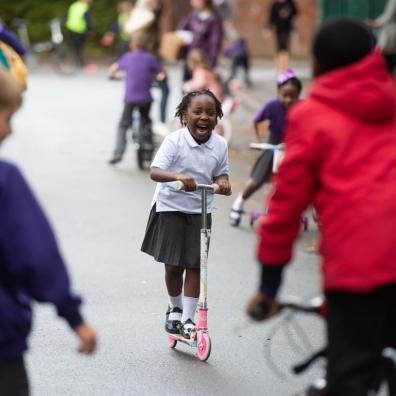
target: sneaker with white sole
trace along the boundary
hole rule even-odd
[[[184,323],[181,324],[180,331],[181,336],[187,339],[190,339],[191,337],[192,332],[195,330],[195,324],[191,319],[187,319]]]
[[[166,314],[165,328],[166,332],[167,332],[171,334],[180,334],[181,322],[180,320],[169,320],[169,315],[172,313],[177,313],[182,314],[182,310],[181,309],[177,307],[173,307],[173,308],[168,307]]]

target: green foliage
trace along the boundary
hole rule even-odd
[[[6,24],[10,28],[14,30],[12,23],[13,19],[18,18],[23,18],[29,20],[29,34],[32,42],[47,40],[49,37],[49,31],[48,22],[52,19],[57,17],[60,18],[64,17],[68,8],[73,1],[67,0],[8,0],[10,1],[0,0],[0,17]],[[91,16],[94,28],[95,38],[99,37],[109,29],[116,17],[116,6],[119,0],[93,0],[91,8]]]

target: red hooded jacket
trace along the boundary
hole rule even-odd
[[[385,62],[379,52],[374,52],[356,63],[327,73],[316,79],[306,100],[295,106],[288,114],[285,142],[286,146],[285,155],[275,179],[274,191],[268,206],[268,216],[264,217],[259,227],[258,258],[269,266],[288,262],[292,255],[292,246],[300,227],[300,216],[308,204],[313,203],[317,211],[321,227],[321,239],[320,252],[323,258],[324,286],[326,290],[342,290],[356,292],[365,292],[382,285],[396,281],[396,95],[394,81],[386,70]]]

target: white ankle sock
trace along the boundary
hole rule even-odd
[[[182,310],[183,309],[183,305],[182,294],[179,295],[174,297],[170,296],[169,297],[169,305],[171,309],[175,307],[177,307],[181,309]],[[169,320],[181,320],[182,315],[179,313],[174,312],[169,314]]]
[[[240,193],[234,201],[232,205],[232,209],[238,211],[244,210],[243,209],[243,208],[245,201],[242,197],[242,193]]]
[[[195,314],[199,298],[190,297],[186,296],[183,296],[183,314],[181,320],[183,324],[186,320],[191,319],[194,323]]]

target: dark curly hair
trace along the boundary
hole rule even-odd
[[[183,120],[183,116],[186,112],[188,107],[191,103],[193,98],[203,95],[206,95],[212,98],[215,104],[216,114],[218,119],[221,119],[223,117],[223,113],[221,103],[217,98],[211,91],[207,89],[202,89],[204,90],[199,90],[190,92],[185,95],[180,103],[176,109],[175,117],[179,118],[182,125],[186,125]]]
[[[302,84],[301,80],[296,77],[294,77],[289,79],[284,81],[285,82],[279,83],[277,84],[277,88],[279,89],[283,86],[288,85],[286,84],[291,84],[297,89],[298,93],[298,95],[300,95],[303,87]]]

